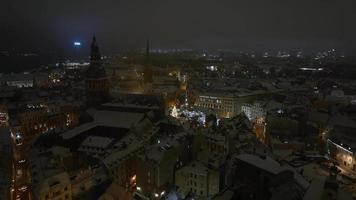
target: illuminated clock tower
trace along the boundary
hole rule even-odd
[[[97,44],[95,36],[94,35],[93,40],[91,46],[90,61],[90,65],[86,73],[85,85],[87,101],[87,104],[93,106],[103,103],[109,100],[109,80],[106,74],[105,70],[102,66],[101,60],[101,56],[99,48]]]

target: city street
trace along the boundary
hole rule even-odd
[[[13,139],[13,165],[12,186],[11,191],[13,200],[27,200],[31,199],[30,177],[30,173],[27,160],[27,150],[28,148],[26,144],[24,144],[22,139],[16,138],[18,139]]]

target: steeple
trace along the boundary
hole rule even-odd
[[[90,52],[90,65],[88,69],[87,69],[85,82],[87,101],[87,105],[93,106],[94,105],[98,105],[103,102],[107,102],[110,97],[109,92],[109,82],[105,69],[102,65],[101,56],[99,48],[97,44],[97,41],[95,36],[93,36]]]
[[[99,48],[97,44],[96,38],[94,34],[91,45],[91,49],[90,58],[91,64],[99,62],[101,60],[101,56]]]
[[[87,71],[87,78],[101,78],[106,76],[105,70],[101,65],[101,55],[97,42],[95,35],[94,34],[91,45],[90,58],[90,65]]]
[[[145,59],[146,65],[149,65],[150,59],[150,42],[148,38],[146,41],[146,53],[145,57],[146,61]]]
[[[146,51],[144,67],[144,83],[152,83],[153,75],[150,65],[150,46],[149,39],[147,39],[146,44]]]

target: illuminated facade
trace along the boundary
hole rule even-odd
[[[255,104],[246,104],[241,107],[242,112],[245,114],[250,121],[263,120],[264,120],[266,116],[266,112],[262,105],[258,103],[253,103]]]
[[[40,134],[63,129],[75,126],[79,123],[79,111],[78,107],[69,105],[65,106],[60,106],[51,112],[48,109],[48,105],[40,104],[43,106],[27,105],[30,107],[18,114],[18,119],[17,123],[10,123],[10,129],[20,134],[22,140],[26,143],[34,138]]]
[[[268,135],[266,131],[266,129],[267,123],[261,118],[257,118],[259,119],[256,119],[253,125],[253,131],[255,134],[257,139],[263,144],[267,145],[269,144],[269,140]]]
[[[253,128],[253,132],[255,133],[257,139],[263,144],[267,145],[268,143],[268,137],[266,131],[266,125],[267,125],[266,121],[266,117],[267,113],[263,107],[260,103],[255,103],[253,104],[244,104],[241,108],[242,111],[252,124]]]
[[[240,113],[241,109],[236,103],[236,99],[235,97],[212,95],[208,96],[204,95],[198,95],[198,96],[194,104],[194,106],[198,108],[199,109],[213,109],[219,117],[224,118],[230,118]]]
[[[9,123],[8,120],[9,122],[9,118],[7,108],[3,105],[4,106],[0,106],[0,127],[8,127]]]
[[[353,153],[352,148],[342,143],[338,144],[329,139],[327,141],[328,148],[328,152],[331,158],[338,162],[340,166],[342,166],[352,170],[356,170],[356,165],[354,151]]]

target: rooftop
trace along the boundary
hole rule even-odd
[[[94,110],[89,113],[93,116],[94,120],[93,122],[86,123],[80,126],[70,130],[62,134],[63,139],[70,139],[86,131],[88,131],[96,127],[109,127],[118,128],[129,129],[134,126],[138,124],[144,117],[145,115],[142,113],[121,112],[107,111],[102,111]]]
[[[108,147],[114,140],[114,139],[106,137],[94,136],[88,136],[81,144],[81,146],[96,148],[99,148],[104,149]]]
[[[257,156],[250,154],[241,154],[235,157],[237,158],[237,159],[264,170],[270,173],[275,174],[281,173],[283,171],[287,170],[287,169],[281,166],[278,162],[267,156],[266,159],[261,158]]]

